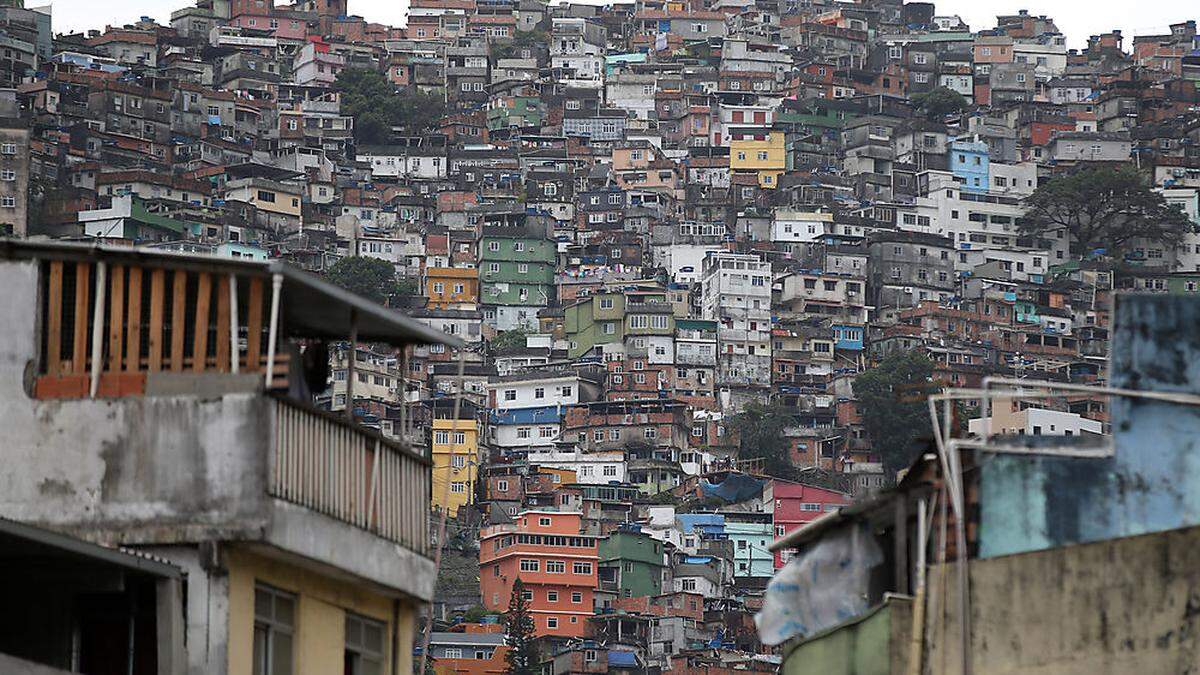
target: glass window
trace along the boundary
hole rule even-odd
[[[386,633],[386,627],[384,623],[356,615],[347,612],[345,626],[345,674],[350,675],[382,675],[384,660],[384,637]]]
[[[293,671],[293,638],[295,630],[295,616],[296,596],[264,585],[255,585],[255,615],[252,654],[254,675],[290,675]]]

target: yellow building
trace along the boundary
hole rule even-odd
[[[410,674],[413,670],[412,644],[415,638],[419,605],[410,598],[385,595],[367,585],[341,579],[254,552],[250,546],[232,545],[223,550],[223,561],[228,572],[228,674],[269,672],[314,675],[337,672]],[[398,646],[393,662],[393,633]],[[352,671],[342,670],[352,661]]]
[[[780,177],[787,169],[787,158],[784,133],[770,132],[765,140],[736,140],[730,142],[730,168],[733,173],[757,173],[759,187],[771,189],[776,187]]]
[[[452,516],[462,506],[470,502],[477,474],[479,458],[478,427],[475,420],[434,419],[432,423],[432,440],[433,480],[432,503],[435,508],[447,508]]]
[[[287,184],[258,177],[252,177],[230,181],[225,185],[225,199],[229,201],[245,202],[254,206],[259,210],[278,215],[299,218],[301,214],[303,193],[303,189],[296,185]]]
[[[428,309],[472,309],[479,301],[479,287],[478,270],[474,268],[438,267],[430,267],[425,270],[425,292]]]

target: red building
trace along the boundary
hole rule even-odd
[[[551,511],[525,511],[518,515],[515,524],[488,526],[481,531],[480,552],[480,584],[483,604],[489,611],[507,611],[513,586],[518,577],[523,583],[537,635],[584,637],[587,619],[593,615],[593,592],[597,585],[598,550],[595,537],[582,534],[582,513]]]
[[[775,537],[780,538],[831,511],[848,504],[852,501],[849,495],[828,489],[774,479],[772,483],[772,492],[774,500],[774,517]],[[790,557],[790,551],[776,551],[775,556],[775,569],[782,567]]]

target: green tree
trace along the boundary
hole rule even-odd
[[[1134,167],[1087,166],[1074,172],[1056,177],[1041,185],[1026,201],[1027,211],[1019,226],[1021,234],[1050,238],[1064,229],[1073,241],[1073,250],[1082,256],[1096,249],[1104,249],[1108,255],[1117,256],[1136,239],[1170,246],[1179,244],[1187,232],[1192,231],[1194,227],[1182,210],[1166,202],[1161,194],[1152,189]]]
[[[914,351],[892,353],[883,359],[877,366],[858,375],[853,382],[853,389],[861,412],[864,430],[875,452],[881,455],[887,472],[893,474],[908,465],[920,450],[919,440],[933,438],[926,399],[936,388],[931,379],[934,363],[923,354]]]
[[[788,453],[788,442],[784,433],[786,429],[795,425],[796,417],[789,409],[778,403],[768,405],[752,402],[746,405],[741,412],[733,417],[732,427],[738,435],[739,445],[739,458],[744,459],[762,458],[768,460],[768,466],[777,463],[790,464]]]
[[[377,303],[383,304],[395,293],[397,286],[395,270],[392,264],[382,259],[356,256],[348,256],[340,259],[325,272],[326,281]]]
[[[341,111],[355,118],[355,140],[361,144],[385,144],[390,141],[392,127],[399,127],[412,134],[419,134],[434,126],[446,112],[445,102],[440,96],[423,92],[415,87],[398,88],[390,82],[384,74],[370,69],[353,68],[344,70],[339,74],[334,86],[341,96]]]
[[[524,595],[525,588],[523,583],[518,577],[514,582],[507,612],[504,621],[506,637],[506,643],[510,648],[505,655],[507,666],[505,673],[509,675],[537,675],[540,671],[540,659],[535,639],[535,624],[529,610],[529,604]]]
[[[481,606],[476,605],[466,610],[463,616],[463,621],[467,623],[479,623],[485,617],[489,615],[489,612]]]
[[[547,31],[536,29],[532,31],[517,31],[511,41],[505,42],[492,42],[490,52],[493,59],[514,58],[518,57],[522,49],[550,43]]]
[[[494,352],[503,352],[515,349],[520,349],[526,347],[526,338],[531,332],[526,329],[515,329],[501,332],[491,339],[489,343],[491,348]]]
[[[911,100],[926,117],[932,120],[942,119],[947,115],[957,113],[967,109],[969,104],[965,97],[953,90],[945,87],[938,87],[930,91],[914,95]]]

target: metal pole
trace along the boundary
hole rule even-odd
[[[104,308],[106,300],[107,276],[107,267],[105,262],[101,261],[97,263],[96,282],[96,299],[93,312],[91,354],[92,361],[91,367],[90,398],[97,397],[102,364]]]
[[[266,370],[264,389],[270,389],[273,383],[278,325],[282,279],[282,274],[273,274],[272,283],[272,295],[270,312]],[[296,374],[288,374],[292,377]]]
[[[346,405],[345,410],[347,419],[353,422],[353,394],[354,382],[356,375],[355,368],[358,333],[358,317],[357,310],[351,308],[351,329],[347,370],[346,401]]]
[[[407,346],[401,346],[399,358],[399,382],[400,416],[399,423],[400,429],[398,435],[402,441],[408,442],[409,434],[407,408]]]
[[[229,324],[230,344],[230,363],[231,373],[237,374],[239,371],[239,364],[238,327],[239,320],[238,313],[238,302],[237,275],[230,273],[229,278],[230,326]]]

